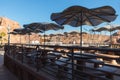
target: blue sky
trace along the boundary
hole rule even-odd
[[[78,5],[83,6],[89,8],[95,8],[108,5],[108,6],[112,6],[116,11],[116,15],[117,13],[118,15],[117,19],[113,22],[111,23],[116,24],[120,24],[120,16],[119,18],[120,10],[120,0],[0,0],[0,16],[4,16],[11,19],[16,21],[22,26],[24,24],[28,24],[34,22],[53,22],[55,21],[51,21],[50,18],[51,13],[54,13],[63,11],[64,9],[74,5]],[[59,31],[55,32],[55,33],[67,31],[78,30],[79,32],[79,28],[75,28],[70,26],[65,26],[65,27],[64,31]],[[84,28],[93,28],[90,26],[84,26]],[[48,33],[52,33],[50,32],[52,31],[48,32]],[[53,30],[52,32],[54,32]]]

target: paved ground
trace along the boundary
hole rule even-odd
[[[5,52],[0,51],[0,80],[18,80],[12,73],[8,71],[8,70],[3,64],[3,58],[4,54],[3,53]]]

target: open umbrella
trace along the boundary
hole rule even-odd
[[[90,9],[80,6],[72,6],[68,8],[61,12],[57,13],[52,13],[51,15],[51,19],[57,23],[61,25],[65,25],[66,24],[70,25],[74,27],[78,27],[81,26],[80,30],[81,32],[81,39],[80,46],[82,46],[82,25],[86,25],[95,26],[99,25],[101,23],[105,22],[109,22],[114,21],[117,16],[118,15],[115,15],[116,12],[115,11],[112,7],[108,6],[105,6],[97,8]]]
[[[109,31],[110,33],[110,45],[112,42],[112,37],[111,32],[116,31],[114,30],[119,30],[120,29],[120,25],[116,25],[108,24],[108,25],[101,27],[92,29],[92,31],[99,31],[97,32],[105,31]]]
[[[14,29],[13,31],[20,35],[20,44],[21,42],[21,35],[23,35],[28,34],[29,36],[29,45],[30,43],[30,36],[33,31],[33,30],[22,28],[16,28],[18,29]]]
[[[29,44],[30,42],[30,37],[31,33],[41,33],[39,32],[44,33],[40,30],[36,29],[24,28],[19,28],[12,30],[18,34],[20,34],[20,38],[22,34],[23,35],[28,34],[29,36]]]
[[[16,35],[18,34],[18,32],[12,31],[13,32],[9,32],[9,34]],[[20,37],[20,44],[21,42],[21,35]]]
[[[65,28],[64,27],[60,25],[54,23],[42,22],[34,22],[36,23],[32,23],[28,24],[22,26],[25,28],[29,28],[33,30],[40,30],[46,32],[44,31],[53,30],[57,30]]]
[[[52,30],[57,30],[65,28],[64,27],[60,25],[54,23],[40,22],[34,22],[36,23],[32,23],[25,25],[23,25],[23,27],[33,29],[34,30],[35,29],[39,31],[39,30],[44,32],[44,46],[45,44],[45,31]]]

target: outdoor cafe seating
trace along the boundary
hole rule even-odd
[[[102,48],[95,48],[94,52],[95,51],[97,51],[97,52],[93,53],[86,52],[86,50],[92,49],[94,48],[81,48],[84,49],[82,53],[78,53],[81,51],[76,51],[72,53],[73,52],[71,51],[75,49],[74,48],[80,49],[77,47],[63,47],[56,46],[61,49],[61,50],[49,49],[52,48],[54,48],[54,46],[46,46],[50,48],[40,48],[44,46],[42,46],[38,48],[37,49],[34,44],[34,46],[27,47],[24,45],[23,47],[25,48],[22,48],[16,45],[18,47],[14,47],[12,44],[10,47],[10,53],[5,52],[7,53],[5,54],[11,56],[11,57],[19,62],[22,62],[22,64],[25,64],[39,72],[45,72],[46,75],[46,72],[50,74],[54,74],[55,75],[51,75],[55,78],[59,77],[59,79],[66,80],[72,79],[72,78],[76,79],[89,80],[110,80],[116,80],[115,77],[118,76],[119,78],[119,73],[116,73],[119,67],[118,63],[114,65],[115,64],[111,64],[111,61],[112,59],[115,60],[119,59],[119,55],[110,56],[110,54],[106,54],[98,53],[98,52]],[[60,51],[63,49],[65,49],[69,50],[68,52]],[[17,52],[12,53],[14,50],[15,48]],[[103,61],[99,60],[102,59],[103,59]],[[8,68],[10,65],[10,64],[6,64],[9,65]],[[11,68],[15,66],[10,67]],[[67,56],[64,56],[65,55]],[[97,50],[98,49],[98,51]]]

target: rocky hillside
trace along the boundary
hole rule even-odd
[[[51,40],[54,41],[59,42],[63,42],[64,44],[68,43],[66,44],[74,44],[72,43],[79,44],[80,42],[80,33],[73,34],[69,33],[68,33],[66,34],[65,34],[61,36],[55,35],[51,37]],[[109,36],[103,35],[94,34],[93,36],[93,34],[83,33],[82,35],[82,39],[83,43],[98,43],[103,42],[107,40],[109,40]]]
[[[12,29],[21,28],[20,24],[17,22],[5,17],[0,17],[0,33],[4,32],[6,34],[3,38],[2,42],[4,43],[8,42],[8,33],[7,35],[8,31],[8,27],[10,27],[10,32],[11,32],[14,30]],[[20,35],[22,36],[18,35],[15,35],[11,34],[10,37],[10,42],[13,43],[20,43],[20,42],[24,43],[28,43],[29,41],[29,35]],[[39,40],[39,36],[35,34],[34,33],[34,37],[33,34],[31,37],[30,35],[30,40],[33,40],[31,39],[35,40]],[[0,42],[1,42],[1,41],[0,40]]]
[[[3,38],[3,43],[6,43],[8,41],[7,36],[8,38],[7,32],[8,34],[8,27],[10,27],[10,33],[13,29],[17,28],[21,28],[20,27],[19,23],[18,23],[15,21],[9,19],[5,17],[0,17],[0,33],[4,32],[6,34]],[[11,38],[12,43],[13,42],[17,42],[17,40],[13,40],[17,38],[17,36],[15,36]]]
[[[61,42],[66,44],[67,43],[71,43],[69,44],[74,43],[80,43],[80,33],[76,32],[72,32],[68,33],[67,32],[63,34],[58,34],[48,35],[45,39],[45,41],[50,42]],[[0,33],[3,32],[6,34],[3,38],[2,41],[2,43],[6,43],[8,40],[8,34],[7,36],[8,30],[8,26],[10,26],[10,32],[14,31],[13,30],[13,29],[20,28],[21,28],[21,27],[18,22],[11,20],[5,17],[0,17]],[[29,36],[30,35],[12,35],[11,33],[10,42],[13,43],[21,43],[19,42],[24,43],[29,43],[29,39],[31,42],[36,41],[40,41],[41,44],[44,40],[42,39],[44,39],[43,36],[41,36],[37,34],[33,34]],[[96,34],[96,35],[85,33],[83,33],[82,38],[83,38],[83,42],[86,43],[95,43],[106,42],[104,41],[109,42],[110,40],[109,36],[104,35],[100,35]],[[120,32],[116,32],[118,33],[113,34],[112,42],[114,43],[118,43],[120,42],[119,38],[120,40],[119,35],[120,37]],[[1,43],[1,39],[0,41]]]

